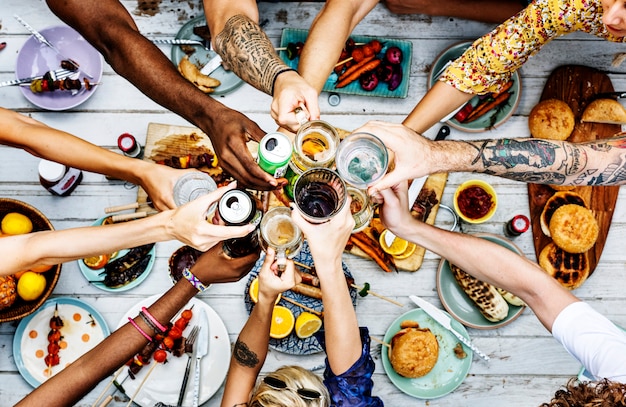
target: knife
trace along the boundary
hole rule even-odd
[[[411,184],[408,191],[408,210],[410,211],[422,188],[428,176],[424,176],[419,178],[414,179]],[[396,236],[389,230],[385,234],[385,242],[387,246],[391,246]]]
[[[449,126],[445,125],[442,125],[437,134],[434,140],[437,141],[444,140],[449,134],[450,136],[450,130]]]
[[[201,328],[198,334],[197,350],[196,356],[193,401],[193,406],[198,407],[199,403],[200,366],[201,360],[208,352],[209,342],[210,339],[209,334],[209,321],[205,310],[201,308],[200,320],[199,324]]]
[[[213,57],[201,68],[200,73],[204,75],[209,75],[213,72],[219,67],[220,67],[222,63],[222,59],[220,55],[218,54],[217,54]]]
[[[604,92],[606,93],[602,93],[594,95],[594,101],[595,99],[608,98],[626,98],[626,92]]]
[[[423,310],[427,314],[449,331],[460,341],[484,360],[488,362],[491,358],[481,351],[468,339],[453,328],[451,324],[451,318],[442,311],[430,303],[414,295],[410,295],[409,298]]]
[[[44,44],[50,48],[54,51],[63,59],[68,60],[73,64],[82,72],[91,79],[93,79],[93,76],[81,69],[78,64],[71,58],[67,57],[63,54],[50,42],[39,32],[36,30],[20,17],[15,14],[14,18],[28,30],[39,42]]]

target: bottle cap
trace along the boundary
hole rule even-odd
[[[132,151],[136,148],[137,143],[135,137],[132,135],[128,133],[124,133],[118,137],[118,146],[120,150],[126,153],[128,153]]]
[[[530,225],[530,222],[527,216],[519,214],[521,215],[516,215],[511,221],[511,227],[515,232],[519,233],[523,233],[527,231]]]
[[[40,177],[50,182],[56,182],[60,180],[65,175],[66,171],[66,166],[62,164],[52,161],[42,159],[39,164],[38,170]]]
[[[328,102],[330,106],[336,106],[340,104],[341,100],[339,94],[335,93],[331,93],[328,98]]]

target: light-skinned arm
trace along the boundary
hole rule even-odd
[[[238,226],[229,226],[215,225],[205,220],[207,208],[227,191],[236,187],[233,183],[175,209],[161,212],[146,218],[115,224],[51,231],[44,231],[0,238],[0,256],[3,260],[0,270],[0,275],[7,275],[39,265],[51,265],[105,253],[112,253],[119,250],[155,242],[176,239],[201,251],[206,251],[223,239],[243,236],[249,233],[253,227],[252,225]]]
[[[343,249],[354,227],[354,220],[350,211],[350,202],[347,202],[341,211],[329,221],[321,224],[312,225],[303,219],[298,209],[294,209],[292,215],[293,220],[302,230],[307,239],[315,265],[316,271],[320,281],[324,311],[324,329],[326,348],[326,352],[331,370],[336,375],[340,375],[347,371],[361,357],[362,345],[358,323],[342,266],[342,257]]]
[[[566,306],[579,300],[537,265],[524,257],[520,256],[501,246],[487,240],[465,234],[442,230],[414,219],[406,209],[408,202],[406,181],[392,188],[380,191],[385,201],[381,208],[381,221],[398,236],[436,253],[475,277],[517,295],[528,304],[542,324],[550,331],[555,319]]]
[[[446,140],[436,142],[422,136],[403,125],[391,123],[371,121],[357,130],[375,134],[381,138],[389,150],[393,151],[395,168],[369,188],[372,195],[377,191],[392,187],[401,181],[439,172],[475,172],[498,176],[518,181],[545,184],[582,186],[586,185],[597,186],[621,185],[626,183],[626,135],[617,135],[611,138],[579,143],[532,138],[517,139],[465,140],[460,141]]]
[[[275,261],[275,252],[270,247],[258,275],[259,281],[259,288],[258,301],[254,306],[246,323],[240,333],[234,346],[222,401],[220,406],[229,407],[240,405],[245,405],[249,400],[251,391],[255,385],[257,377],[265,361],[269,344],[271,319],[275,301],[279,294],[291,288],[300,281],[300,276],[295,271],[293,262],[289,260],[285,270],[279,277]]]
[[[294,109],[304,106],[308,112],[310,119],[319,119],[319,109],[316,92],[297,72],[290,70],[278,55],[273,45],[258,23],[259,17],[256,0],[244,0],[235,2],[227,0],[203,0],[205,13],[215,49],[222,57],[224,66],[230,69],[246,82],[272,97],[271,114],[277,124],[295,132],[299,126]]]
[[[129,360],[147,344],[147,340],[131,325],[127,323],[107,337],[97,346],[38,387],[25,398],[16,405],[21,407],[49,405],[55,406],[74,405],[100,382]],[[216,283],[237,281],[247,274],[259,255],[255,253],[239,259],[227,259],[219,246],[215,246],[200,257],[190,271],[206,285]],[[172,319],[183,306],[199,291],[185,279],[181,279],[152,305],[147,307],[150,314],[163,324]],[[147,334],[153,335],[151,328],[145,324],[141,317],[137,316],[134,320]]]
[[[220,160],[220,165],[244,186],[250,186],[256,189],[272,189],[277,185],[277,181],[258,167],[247,149],[246,142],[250,140],[258,141],[266,134],[259,126],[242,114],[225,106],[196,88],[193,84],[181,76],[176,68],[163,52],[140,33],[130,14],[118,0],[104,0],[86,3],[80,0],[47,0],[48,5],[54,13],[84,36],[103,56],[116,72],[128,80],[148,97],[160,105],[174,112],[195,125],[209,136]]]

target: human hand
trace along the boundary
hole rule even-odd
[[[431,167],[429,160],[433,146],[433,142],[401,124],[390,123],[378,121],[371,121],[353,132],[364,132],[373,134],[380,138],[393,156],[394,168],[379,180],[368,188],[368,191],[371,196],[376,196],[378,191],[389,188],[405,180],[411,179],[425,175],[428,175]]]
[[[203,127],[203,131],[209,136],[219,160],[219,164],[225,171],[236,179],[241,187],[248,187],[259,190],[268,190],[275,189],[278,185],[277,180],[272,176],[261,169],[251,156],[246,143],[251,140],[260,141],[265,134],[258,125],[239,112],[226,108],[220,112],[212,112],[209,116],[209,124]]]
[[[206,219],[206,213],[208,209],[213,203],[218,201],[225,192],[236,188],[236,182],[233,182],[227,186],[219,188],[215,191],[200,197],[174,210],[167,224],[168,232],[178,240],[201,251],[205,251],[213,247],[216,243],[226,239],[245,236],[254,230],[255,226],[250,224],[241,226],[233,226],[217,225],[210,222]]]
[[[405,229],[410,229],[412,224],[416,221],[407,209],[408,207],[408,182],[405,180],[388,189],[381,190],[379,193],[383,201],[381,206],[379,206],[379,214],[381,222],[390,230],[395,234],[399,236],[406,236]]]
[[[140,180],[139,184],[146,192],[152,204],[157,210],[162,211],[177,208],[173,196],[174,185],[178,179],[186,173],[196,171],[195,169],[177,169],[155,163],[141,162],[146,164],[139,173]]]
[[[295,272],[294,264],[292,260],[287,260],[285,270],[281,273],[279,272],[274,249],[268,248],[263,264],[259,272],[259,302],[273,303],[279,294],[292,288],[302,280],[300,274]]]
[[[200,256],[189,270],[206,285],[210,284],[236,282],[248,274],[258,259],[261,251],[254,252],[246,256],[238,258],[231,258],[224,253],[221,244],[217,244]]]
[[[320,224],[314,224],[310,223],[303,218],[299,210],[293,204],[292,219],[298,225],[306,237],[313,257],[316,265],[327,264],[334,264],[341,261],[342,254],[349,237],[354,227],[354,220],[351,214],[350,207],[351,199],[347,196],[347,201],[341,211],[328,221]],[[315,268],[320,270],[320,266]]]
[[[271,106],[271,115],[278,125],[284,127],[292,132],[296,132],[301,124],[294,113],[295,109],[299,107],[308,112],[308,120],[318,120],[320,117],[320,111],[318,101],[318,92],[312,87],[296,72],[286,72],[278,76],[274,89],[273,100]]]

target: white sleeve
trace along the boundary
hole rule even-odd
[[[626,384],[626,332],[615,325],[609,320],[584,302],[575,302],[566,307],[557,317],[552,328],[552,333],[556,340],[592,374],[598,379],[605,378]]]

